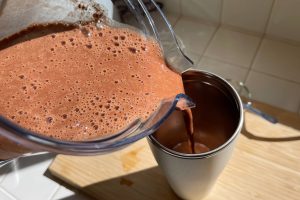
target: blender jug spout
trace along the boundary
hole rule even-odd
[[[189,96],[188,96],[184,94],[179,94],[175,97],[179,100],[177,100],[176,108],[180,110],[185,110],[190,108],[194,108],[196,105]]]
[[[181,93],[182,94],[178,94],[174,97],[167,99],[162,100],[160,105],[158,109],[142,124],[140,131],[142,132],[146,131],[148,136],[149,135],[156,131],[167,118],[176,110],[184,110],[195,107],[196,106],[192,99],[186,95]]]

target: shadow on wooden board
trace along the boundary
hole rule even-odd
[[[126,199],[134,200],[149,199],[180,200],[179,199],[169,186],[166,179],[158,167],[153,167],[138,172],[106,180],[92,184],[82,188],[75,188],[76,191],[79,190],[88,195],[92,199],[103,199],[107,200]],[[74,191],[74,188],[66,184],[62,181],[56,178],[48,172],[46,172],[45,175],[50,178],[68,188]],[[77,197],[73,196],[61,198],[61,200],[73,200]],[[157,177],[154,180],[153,177]]]

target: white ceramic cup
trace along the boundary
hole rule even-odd
[[[185,126],[181,111],[174,112],[160,128],[156,133],[148,137],[148,141],[155,158],[167,179],[170,186],[178,196],[184,199],[200,199],[205,197],[209,192],[231,157],[235,144],[236,139],[242,128],[243,122],[243,112],[241,99],[237,93],[231,85],[223,79],[211,73],[202,71],[190,70],[182,74],[184,82],[188,81],[190,85],[188,89],[192,89],[194,91],[185,91],[193,100],[193,94],[200,95],[204,95],[203,98],[205,98],[209,95],[214,95],[209,92],[203,91],[203,85],[200,87],[197,86],[197,82],[205,82],[205,84],[216,86],[219,89],[225,94],[232,103],[234,117],[230,120],[234,120],[232,131],[228,133],[230,129],[226,130],[226,125],[224,128],[224,134],[227,130],[226,139],[216,147],[207,152],[198,154],[189,154],[179,153],[171,149],[170,146],[174,146],[176,142],[172,145],[172,141],[182,141],[186,135]],[[208,138],[214,140],[214,137],[219,137],[219,133],[215,134],[206,133]],[[214,127],[219,126],[218,121],[215,122]],[[223,131],[222,127],[219,127],[219,132]],[[222,117],[231,117],[224,114]],[[194,126],[197,126],[197,122],[194,121]],[[204,109],[212,109],[208,106],[207,108],[201,108]],[[209,120],[215,120],[211,116]],[[211,112],[218,114],[215,110]],[[223,120],[220,116],[218,120]],[[203,119],[205,124],[205,115]],[[195,88],[193,88],[193,84],[195,84]],[[195,113],[193,112],[194,117],[195,119]]]

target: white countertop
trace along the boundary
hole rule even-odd
[[[88,200],[89,198],[81,194],[76,193],[72,191],[57,183],[49,178],[44,174],[52,161],[55,155],[49,154],[45,154],[43,155],[33,156],[19,159],[1,168],[0,169],[0,199],[3,200],[65,200],[69,199],[80,200]]]

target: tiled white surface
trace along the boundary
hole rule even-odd
[[[54,195],[51,199],[52,200],[90,200],[92,199],[82,194],[79,194],[72,191],[62,186],[60,186],[56,193]]]
[[[268,36],[273,36],[299,42],[300,40],[300,0],[157,0],[164,3],[166,12],[180,13],[180,16],[189,17],[197,20],[220,23],[224,25],[228,25],[231,27],[236,27],[239,29],[246,30],[262,34],[266,32]]]
[[[3,189],[14,196],[18,199],[31,200],[42,200],[40,199],[46,200],[50,198],[55,192],[58,189],[59,185],[55,182],[44,176],[43,174],[48,167],[52,160],[49,155],[42,155],[38,156],[34,156],[26,158],[22,158],[15,162],[10,165],[4,167],[9,168],[8,172],[4,179],[0,185]]]
[[[217,32],[214,37],[212,41],[209,45],[204,55],[215,59],[220,60],[237,65],[247,68],[249,68],[252,60],[253,59],[260,41],[260,38],[255,36],[249,35],[234,31],[225,29],[221,27]]]
[[[239,67],[229,64],[212,59],[208,57],[203,57],[200,62],[197,66],[198,69],[201,69],[215,73],[219,75],[224,78],[230,79],[236,81],[245,81],[248,70],[244,68]]]
[[[220,19],[221,12],[222,6],[222,0],[182,0],[181,2],[182,12],[184,16],[191,17],[191,18],[204,20],[216,23],[219,23]]]
[[[223,2],[222,23],[225,24],[242,28],[248,30],[260,33],[264,33],[271,10],[272,6],[274,0],[224,0]]]
[[[205,48],[209,42],[213,35],[216,29],[216,27],[212,25],[199,23],[196,21],[192,21],[187,18],[182,18],[176,23],[175,27],[175,31],[177,35],[184,44],[185,48],[196,53],[200,55],[204,52]]]
[[[163,10],[167,12],[176,13],[180,14],[181,12],[181,8],[180,1],[182,0],[161,0],[157,1],[163,3],[164,7]]]
[[[268,103],[275,106],[280,107],[293,112],[297,112],[299,107],[300,101],[300,84],[290,82],[276,78],[257,72],[251,71],[247,79],[246,84],[249,88],[252,94],[254,99]]]
[[[267,31],[268,34],[290,39],[300,41],[300,1],[298,0],[276,0],[271,17],[269,25]]]
[[[3,189],[1,187],[0,189],[0,199],[3,200],[15,200],[17,199]]]
[[[262,43],[261,47],[255,60],[253,68],[257,71],[259,71],[274,75],[275,76],[294,81],[300,83],[300,46],[293,46],[283,42],[266,39],[264,39]]]
[[[0,200],[41,200],[88,200],[92,199],[83,194],[70,190],[62,186],[43,175],[46,170],[52,162],[53,157],[50,153],[46,155],[42,155],[22,158],[15,162],[0,168],[0,175],[2,179],[0,186]]]

